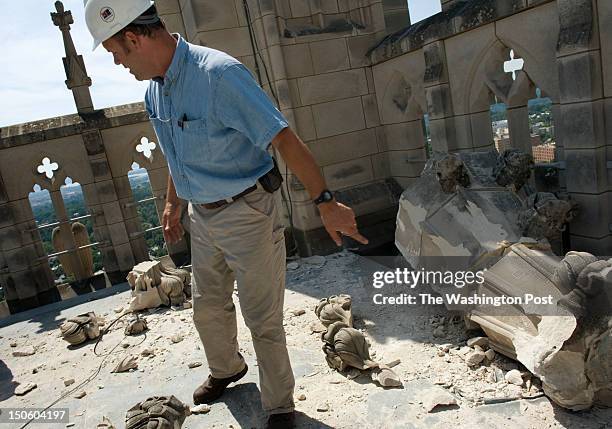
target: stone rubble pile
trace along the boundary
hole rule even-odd
[[[326,331],[321,334],[321,338],[324,343],[323,348],[327,362],[330,367],[344,373],[349,368],[368,371],[372,379],[384,387],[401,387],[402,383],[398,375],[388,366],[372,360],[369,351],[369,345],[363,333],[353,327],[353,318],[351,309],[352,303],[351,297],[345,294],[321,299],[315,309],[315,313],[322,324],[326,327]]]

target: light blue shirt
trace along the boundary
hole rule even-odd
[[[257,83],[247,68],[234,58],[220,51],[187,43],[182,37],[178,36],[178,44],[171,64],[164,78],[151,80],[145,99],[145,105],[158,138],[160,147],[166,158],[177,193],[180,198],[199,204],[217,201],[234,196],[256,183],[257,179],[270,170],[274,164],[267,150],[272,140],[288,123]]]

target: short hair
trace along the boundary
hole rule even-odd
[[[157,12],[154,5],[148,9],[138,18],[133,22],[129,24],[117,33],[112,37],[119,36],[122,40],[124,37],[126,32],[131,32],[135,34],[144,36],[151,37],[155,32],[165,28],[163,21],[157,16]],[[145,24],[137,22],[144,16],[152,18],[157,17],[157,21]]]

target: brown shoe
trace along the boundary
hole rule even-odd
[[[207,404],[214,401],[220,397],[221,397],[226,387],[231,383],[239,380],[246,375],[248,368],[245,362],[245,366],[243,370],[233,376],[226,378],[215,378],[209,375],[206,381],[195,390],[193,394],[193,400],[195,405],[203,404]]]
[[[266,429],[290,429],[294,428],[295,420],[295,412],[291,412],[287,413],[274,414],[270,415],[267,422]]]

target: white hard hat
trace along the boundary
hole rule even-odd
[[[94,40],[93,51],[103,42],[107,40],[131,23],[153,5],[152,0],[84,0],[85,6],[85,18],[87,27]]]

